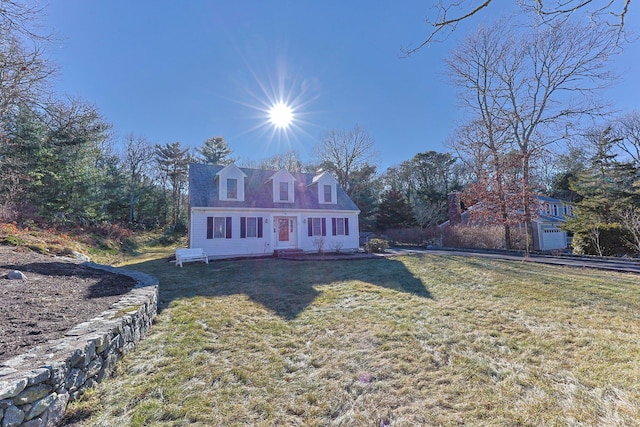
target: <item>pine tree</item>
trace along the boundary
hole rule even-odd
[[[403,195],[398,190],[388,190],[383,195],[382,200],[379,206],[379,210],[376,219],[376,227],[378,231],[383,231],[389,229],[401,228],[415,226],[416,222],[411,206]]]
[[[573,248],[575,252],[601,255],[615,255],[628,251],[627,238],[625,228],[620,222],[621,214],[638,205],[638,169],[631,164],[617,161],[613,148],[615,140],[611,135],[611,129],[607,128],[591,137],[595,147],[595,153],[592,157],[588,168],[577,175],[577,179],[571,184],[571,189],[581,197],[580,201],[574,204],[575,217],[568,220],[565,225],[565,229],[574,233]]]
[[[214,165],[219,164],[224,165],[232,163],[236,160],[228,156],[232,155],[232,151],[222,136],[216,136],[206,140],[201,148],[195,150],[202,156],[199,160],[206,164]]]
[[[179,223],[181,214],[182,196],[186,189],[188,177],[188,164],[193,160],[188,148],[182,148],[180,142],[166,143],[164,146],[156,145],[155,150],[155,157],[161,171],[171,186],[171,223],[175,225]]]

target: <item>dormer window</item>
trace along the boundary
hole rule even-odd
[[[279,200],[281,201],[285,201],[285,202],[289,200],[289,187],[288,182],[279,182]]]
[[[234,178],[228,178],[227,181],[227,198],[230,199],[237,199],[238,180]]]
[[[242,170],[233,164],[229,164],[222,169],[216,174],[216,180],[215,184],[218,188],[218,196],[220,201],[226,201],[243,202],[245,197],[245,179],[247,176]]]
[[[324,203],[332,203],[332,186],[330,185],[325,185],[323,186],[324,190]]]
[[[265,182],[265,184],[269,183],[272,188],[273,203],[295,203],[295,193],[294,191],[296,178],[284,169],[282,169],[270,176]]]
[[[327,172],[325,171],[317,175],[313,179],[311,185],[315,185],[317,189],[317,198],[319,204],[337,204],[337,181]]]

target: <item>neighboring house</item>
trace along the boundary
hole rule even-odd
[[[358,208],[328,172],[317,174],[291,173],[285,170],[275,171],[241,168],[233,164],[224,166],[214,165],[189,164],[189,248],[203,248],[210,258],[268,255],[280,250],[301,250],[306,252],[329,251],[357,251],[359,246]]]
[[[568,233],[560,229],[560,226],[565,223],[567,218],[573,215],[571,205],[567,202],[562,201],[554,198],[543,196],[536,196],[540,204],[540,208],[536,217],[533,221],[533,231],[534,249],[544,251],[559,249],[566,249],[569,244]]]
[[[533,241],[535,250],[546,251],[560,249],[566,249],[569,245],[568,233],[560,228],[567,218],[573,215],[571,204],[558,199],[544,196],[536,196],[539,206],[539,208],[532,222],[533,230]],[[473,206],[464,212],[460,212],[460,202],[456,192],[449,194],[449,220],[439,226],[442,229],[457,224],[461,224],[465,225],[469,223]]]

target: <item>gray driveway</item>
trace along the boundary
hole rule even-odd
[[[449,256],[457,256],[476,257],[505,260],[532,262],[546,264],[567,266],[579,268],[592,268],[597,269],[636,273],[640,273],[640,260],[630,259],[622,259],[606,257],[585,257],[569,255],[565,256],[556,256],[536,254],[530,254],[528,257],[523,254],[500,252],[447,249],[418,249],[414,248],[408,249],[394,248],[386,251],[391,254],[405,255],[416,254],[427,254]]]

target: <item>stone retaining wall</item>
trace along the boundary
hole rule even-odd
[[[83,265],[131,277],[137,282],[135,287],[107,310],[97,317],[82,323],[66,333],[64,337],[33,348],[26,353],[0,363],[0,427],[22,426],[27,427],[54,426],[62,420],[68,402],[77,399],[85,389],[94,386],[112,373],[118,358],[132,350],[151,325],[153,318],[157,311],[158,291],[158,280],[143,273],[89,263]]]

